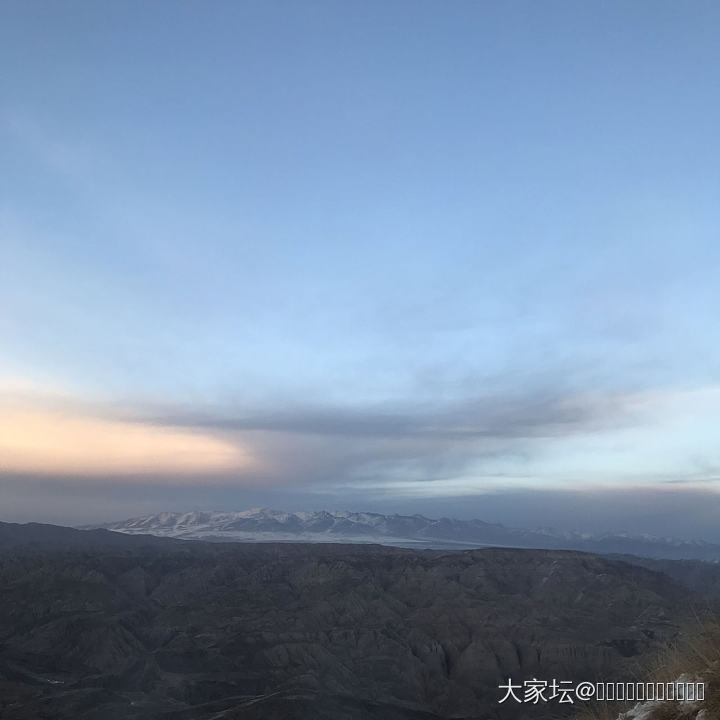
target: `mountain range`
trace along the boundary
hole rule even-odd
[[[107,524],[91,526],[131,535],[146,534],[164,537],[218,541],[253,542],[312,542],[373,543],[401,547],[417,548],[458,549],[488,546],[522,548],[577,550],[602,554],[625,554],[653,558],[720,562],[720,545],[699,541],[691,541],[630,534],[591,534],[576,532],[560,532],[550,529],[525,530],[479,520],[433,519],[420,515],[390,515],[366,512],[332,511],[289,512],[262,508],[241,511],[195,511],[182,513],[164,512]]]
[[[357,543],[256,543],[187,541],[99,530],[86,531],[47,525],[0,523],[0,717],[4,720],[220,720],[556,720],[572,715],[580,705],[500,703],[502,683],[544,678],[574,681],[627,679],[681,633],[683,626],[714,598],[689,586],[718,588],[714,563],[645,560],[678,577],[613,558],[574,552],[501,548],[462,550],[409,549]]]

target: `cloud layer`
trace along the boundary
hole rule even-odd
[[[24,473],[57,477],[103,475],[112,478],[118,475],[129,477],[141,473],[157,476],[172,476],[180,482],[222,472],[246,472],[254,463],[242,443],[225,441],[208,433],[93,416],[68,403],[48,398],[44,403],[37,396],[31,401],[19,402],[16,395],[11,401],[7,396],[0,410],[0,473]]]
[[[65,476],[82,475],[111,478],[145,476],[183,484],[191,478],[200,483],[350,488],[354,486],[390,490],[402,495],[454,495],[506,487],[565,487],[642,482],[714,484],[720,459],[707,449],[714,422],[720,417],[720,390],[712,386],[688,391],[623,394],[583,394],[547,387],[484,395],[472,399],[429,402],[396,401],[373,405],[322,406],[287,403],[285,407],[254,407],[239,402],[208,405],[102,402],[27,389],[4,393],[0,417],[0,472]]]

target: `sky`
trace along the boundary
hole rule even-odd
[[[165,509],[349,509],[479,518],[509,524],[599,531],[630,530],[720,541],[720,84],[720,5],[714,2],[428,1],[185,2],[6,0],[0,7],[0,495],[0,520],[75,524],[113,520]]]

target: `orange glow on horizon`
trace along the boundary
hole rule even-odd
[[[64,473],[121,475],[139,473],[180,474],[247,470],[255,464],[250,453],[238,445],[209,434],[201,434],[174,428],[102,419],[65,412],[57,412],[38,409],[0,409],[0,471],[48,474]]]

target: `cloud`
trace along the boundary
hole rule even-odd
[[[399,497],[450,496],[524,487],[581,487],[593,484],[679,483],[712,485],[707,467],[717,467],[720,457],[707,449],[707,435],[720,411],[720,393],[716,387],[648,393],[577,393],[558,386],[490,393],[474,398],[416,402],[411,400],[348,406],[292,403],[250,407],[239,400],[215,405],[145,402],[118,402],[36,389],[16,380],[0,390],[0,474],[109,476],[123,482],[292,488],[296,491],[364,489],[369,492],[389,491]]]
[[[428,403],[401,402],[362,407],[322,407],[310,405],[299,408],[242,412],[229,408],[217,407],[204,410],[178,408],[152,415],[142,414],[143,419],[167,425],[242,431],[260,431],[322,436],[341,436],[355,438],[375,438],[436,440],[444,442],[483,439],[555,437],[582,432],[608,424],[615,426],[622,421],[625,399],[621,397],[568,394],[557,392],[530,391],[484,396],[461,401]]]
[[[255,461],[247,450],[237,443],[231,443],[205,433],[98,418],[55,408],[20,407],[11,405],[0,409],[0,473],[25,473],[45,475],[73,475],[130,476],[140,473],[155,475],[171,475],[181,482],[193,481],[204,475],[234,472],[242,475],[255,466]]]
[[[467,464],[509,456],[522,457],[526,440],[579,433],[607,422],[614,409],[608,401],[537,392],[490,396],[457,402],[420,403],[401,402],[361,407],[291,406],[240,411],[236,406],[154,406],[150,403],[117,403],[59,391],[17,378],[0,380],[0,469],[1,473],[107,475],[144,475],[207,479],[222,483],[244,482],[306,485],[393,480],[402,474],[424,482],[462,473]]]
[[[630,422],[619,398],[535,391],[515,392],[459,401],[425,402],[399,402],[360,406],[325,406],[312,405],[252,409],[229,405],[126,409],[130,417],[168,427],[191,429],[198,432],[220,433],[250,447],[262,470],[262,476],[254,481],[294,488],[304,487],[310,492],[332,487],[339,488],[394,489],[395,493],[434,494],[442,492],[476,491],[505,482],[533,484],[533,461],[544,445],[623,426]]]

